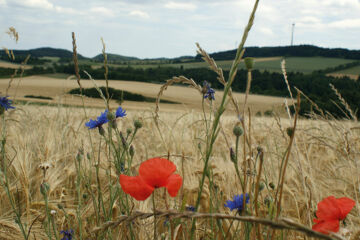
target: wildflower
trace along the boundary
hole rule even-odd
[[[204,98],[209,98],[209,100],[215,100],[215,95],[214,97],[215,91],[215,90],[211,88],[210,84],[206,81],[204,81],[203,84],[203,90]]]
[[[0,109],[2,108],[6,110],[11,109],[15,109],[15,107],[11,106],[12,102],[12,100],[9,100],[8,97],[0,97]]]
[[[352,209],[355,205],[355,201],[351,199],[344,197],[338,199],[333,196],[329,196],[318,203],[317,208],[316,215],[317,219],[314,219],[315,225],[313,225],[312,230],[320,232],[324,234],[328,234],[331,232],[338,232],[340,227],[340,221],[345,219],[347,215]]]
[[[196,208],[194,206],[190,205],[188,205],[188,207],[187,205],[185,209],[188,211],[190,211],[195,212],[196,210]]]
[[[115,114],[116,118],[122,117],[126,116],[126,110],[122,109],[122,108],[120,105],[117,109]]]
[[[139,172],[139,176],[128,176],[121,174],[119,178],[120,184],[124,192],[132,196],[137,200],[145,200],[151,195],[155,188],[165,187],[172,198],[176,196],[182,184],[182,177],[177,174],[173,174],[176,170],[176,166],[170,161],[166,159],[162,158],[153,158],[145,161],[140,165]]]
[[[97,120],[94,120],[90,119],[89,122],[85,123],[85,127],[86,125],[89,129],[93,129],[97,127],[99,128],[103,126],[102,125],[108,122],[109,121],[107,117],[108,110],[106,110],[103,113],[102,112],[98,118],[97,116]]]
[[[74,236],[74,232],[71,228],[70,230],[60,231],[61,232],[59,233],[64,235],[62,239],[60,240],[72,240],[73,234]]]
[[[242,193],[239,197],[239,195],[235,195],[233,198],[233,201],[229,200],[226,201],[226,205],[225,203],[224,206],[229,208],[231,211],[235,209],[237,209],[238,212],[241,213],[245,205],[245,204],[249,202],[249,196],[246,192],[245,197],[245,203],[243,203],[244,197]]]

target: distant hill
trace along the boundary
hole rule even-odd
[[[36,58],[43,57],[53,57],[66,58],[70,58],[74,57],[72,51],[67,50],[48,47],[42,47],[44,48],[39,48],[27,50],[13,50],[15,57],[22,56],[26,56],[30,54],[31,56]],[[0,57],[7,56],[5,50],[0,50]],[[80,59],[84,59],[85,57],[81,56],[83,55],[78,54],[78,58]]]
[[[126,56],[121,55],[117,54],[107,53],[106,52],[108,61],[125,61],[140,60],[139,58]],[[92,59],[96,61],[104,61],[103,54],[99,54],[92,58]]]
[[[317,56],[324,57],[340,58],[360,60],[360,50],[351,50],[340,48],[323,48],[311,45],[298,45],[296,46],[289,46],[267,47],[246,47],[245,53],[244,57],[273,57],[277,56],[294,57],[313,57]],[[233,50],[225,51],[210,54],[210,56],[216,60],[234,60],[236,53],[236,49]],[[201,60],[201,56],[199,54],[194,58],[197,60]]]

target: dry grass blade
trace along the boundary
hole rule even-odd
[[[160,99],[166,89],[170,86],[177,83],[182,83],[187,84],[191,87],[199,91],[200,94],[202,94],[202,88],[200,85],[196,84],[194,80],[193,79],[189,79],[183,76],[178,76],[180,77],[174,77],[171,79],[167,80],[165,84],[161,86],[160,90],[157,95],[156,102],[155,116],[155,120],[157,121],[159,116],[158,113],[160,109],[159,105],[160,101]]]
[[[281,62],[281,68],[284,78],[285,82],[287,86],[287,88],[289,92],[292,102],[292,104],[295,110],[295,104],[291,90],[290,85],[288,81],[286,69],[285,65],[286,63],[285,59],[284,58]]]
[[[9,27],[9,29],[6,33],[16,41],[16,43],[17,43],[19,39],[19,35],[15,28],[13,27]]]
[[[353,120],[357,121],[356,113],[355,115],[354,113],[348,104],[337,89],[336,89],[334,85],[330,83],[331,84],[329,84],[331,88],[337,96],[340,101],[345,108],[350,114]]]
[[[78,83],[80,90],[81,95],[82,93],[82,86],[80,80],[81,80],[79,72],[78,62],[77,51],[76,41],[75,34],[76,33],[72,32],[72,38],[73,42],[72,40],[73,50],[73,57],[75,73],[77,79],[77,83]]]
[[[125,222],[130,222],[136,219],[144,219],[156,216],[157,217],[163,217],[172,219],[181,218],[197,219],[202,218],[228,219],[243,222],[249,222],[256,223],[268,226],[274,229],[280,229],[284,230],[286,229],[300,232],[305,234],[305,235],[319,239],[333,240],[335,239],[342,240],[344,239],[336,235],[330,236],[324,235],[309,228],[305,226],[295,222],[289,219],[280,219],[277,221],[273,221],[269,219],[262,218],[251,216],[234,216],[226,214],[218,213],[204,213],[188,212],[166,211],[156,211],[155,213],[135,212],[132,216],[122,215],[115,221],[109,221],[99,227],[94,228],[91,233],[95,234],[104,231],[109,228],[115,227]]]
[[[107,105],[107,109],[109,109],[109,101],[110,97],[108,89],[109,88],[108,79],[108,61],[106,51],[105,52],[106,47],[105,43],[103,39],[104,38],[101,38],[102,46],[103,44],[102,54],[104,58],[104,62],[103,60],[104,65],[105,73],[104,71],[104,76],[106,84],[106,91]]]

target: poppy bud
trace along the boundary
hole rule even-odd
[[[47,182],[43,182],[40,186],[40,190],[41,194],[45,196],[45,194],[46,196],[50,188],[50,186]]]
[[[269,186],[273,191],[275,188],[275,184],[272,182],[271,183],[270,181]]]
[[[286,130],[288,136],[291,137],[293,135],[294,131],[295,130],[291,127],[288,127]]]
[[[243,129],[238,124],[234,126],[233,131],[234,135],[237,137],[241,136],[243,133]]]
[[[139,129],[142,128],[143,125],[141,121],[140,120],[136,120],[135,119],[134,124],[135,129]]]

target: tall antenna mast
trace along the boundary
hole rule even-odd
[[[295,23],[292,24],[292,28],[291,41],[291,46],[293,46],[293,41],[294,33]]]

